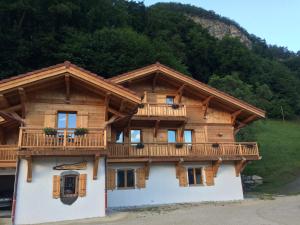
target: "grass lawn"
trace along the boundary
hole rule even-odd
[[[246,167],[244,174],[255,174],[264,177],[264,184],[258,187],[256,191],[260,192],[271,193],[279,192],[284,185],[292,181],[297,177],[300,176],[300,121],[282,121],[266,120],[256,122],[250,127],[253,132],[254,130],[255,137],[259,144],[260,153],[262,157],[262,160],[253,162]]]

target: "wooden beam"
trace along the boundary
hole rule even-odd
[[[155,122],[154,131],[154,136],[156,139],[158,131],[160,122],[160,120],[158,120]]]
[[[23,124],[26,122],[16,113],[11,113],[3,111],[0,111],[0,116],[4,118],[6,120],[13,120]]]
[[[67,74],[65,76],[65,80],[66,94],[65,92],[66,96],[66,102],[69,103],[71,102],[69,102],[70,100],[70,76],[71,75]]]
[[[111,93],[107,93],[107,95],[106,95],[104,104],[105,106],[105,121],[109,120],[108,119],[108,114],[109,104],[111,97]]]
[[[30,156],[28,156],[25,158],[27,162],[27,182],[31,182],[32,180],[32,157]]]
[[[152,92],[155,92],[155,89],[158,76],[158,71],[154,76],[152,83]]]
[[[240,129],[247,125],[247,123],[248,123],[255,119],[256,118],[258,117],[256,115],[252,115],[250,116],[244,120],[242,121],[237,122],[240,124],[236,127],[236,134],[239,130]]]
[[[220,157],[218,160],[213,162],[212,164],[213,174],[215,178],[217,175],[218,170],[222,162],[222,160]]]
[[[21,114],[23,119],[25,118],[26,114],[26,109],[25,105],[26,101],[26,94],[24,88],[18,88],[18,92],[20,97],[21,107],[22,114]]]
[[[247,161],[244,157],[242,160],[235,162],[235,169],[237,178],[239,175],[240,177],[240,174],[243,170],[249,161]]]
[[[0,145],[5,145],[6,143],[5,133],[3,129],[3,128],[0,127]]]
[[[231,114],[231,123],[234,127],[236,120],[237,116],[241,114],[243,112],[242,108],[241,110],[239,110]]]
[[[0,106],[2,106],[2,108],[8,108],[10,105],[8,102],[7,98],[2,94],[0,94]]]
[[[125,100],[121,100],[120,109],[119,107],[119,112],[121,112],[125,109],[126,103],[126,101]]]
[[[177,90],[176,95],[177,103],[181,103],[183,93],[184,89],[186,86],[186,84],[184,84]]]
[[[100,155],[95,155],[94,159],[93,172],[93,180],[97,180],[98,172],[98,164],[99,166]]]
[[[12,106],[8,108],[3,109],[0,111],[7,112],[15,112],[21,110],[22,107],[21,104],[17,104],[19,105]]]
[[[113,114],[121,117],[125,117],[126,115],[114,109],[110,108],[108,108],[108,112],[113,113]]]
[[[203,114],[204,118],[206,118],[207,112],[209,105],[210,102],[213,97],[214,96],[211,96],[207,97],[203,102],[202,100],[202,104],[204,108],[204,116]]]

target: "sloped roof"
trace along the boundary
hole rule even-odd
[[[260,118],[265,118],[265,111],[258,108],[252,105],[234,97],[228,94],[214,88],[210,86],[181,73],[166,66],[159,63],[157,63],[148,66],[113,77],[108,80],[117,84],[121,84],[127,81],[132,80],[146,76],[153,73],[158,72],[165,75],[173,78],[174,79],[178,80],[187,85],[193,87],[206,94],[220,100],[225,103],[233,105],[238,108],[249,112],[255,115]]]
[[[11,77],[7,79],[0,80],[0,93],[4,92],[8,92],[15,89],[23,86],[30,83],[35,82],[58,76],[64,73],[69,73],[73,77],[83,80],[88,83],[90,83],[101,88],[127,99],[135,103],[140,103],[140,98],[136,94],[136,93],[122,86],[101,77],[89,71],[79,67],[67,61],[63,63],[41,69]]]

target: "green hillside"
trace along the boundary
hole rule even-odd
[[[255,133],[254,134],[260,146],[260,153],[262,157],[262,160],[253,162],[246,167],[245,174],[256,174],[264,178],[264,184],[258,187],[256,191],[271,193],[275,193],[280,192],[283,187],[297,178],[300,172],[300,122],[298,121],[290,122],[284,121],[265,120],[267,121],[260,121],[255,123],[248,129]],[[300,191],[300,186],[298,192]]]

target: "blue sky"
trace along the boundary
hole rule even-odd
[[[270,44],[274,44],[286,47],[291,50],[296,52],[300,50],[300,0],[179,0],[175,1],[169,0],[144,0],[144,2],[147,6],[159,2],[177,2],[199,6],[205,9],[215,11],[216,13],[234,20],[237,22],[249,32],[266,40]]]

